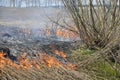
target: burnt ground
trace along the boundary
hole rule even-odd
[[[8,8],[0,7],[0,52],[4,52],[5,53],[5,57],[10,59],[11,61],[16,62],[17,62],[17,58],[25,53],[27,53],[28,56],[27,57],[32,60],[32,58],[37,56],[38,52],[52,56],[57,60],[67,66],[67,63],[71,63],[67,57],[66,58],[66,59],[58,55],[53,52],[53,49],[60,51],[62,51],[66,54],[65,55],[69,56],[71,48],[72,49],[74,49],[74,43],[70,41],[62,41],[57,38],[58,37],[52,36],[46,36],[43,34],[39,34],[34,32],[38,32],[35,30],[39,28],[44,28],[47,26],[51,26],[51,22],[46,16],[46,15],[51,17],[53,19],[57,20],[58,17],[63,18],[63,19],[67,17],[67,19],[65,19],[69,22],[70,21],[68,15],[64,10],[65,9],[48,8],[50,9],[31,8],[27,9],[23,8]],[[22,69],[24,70],[15,69],[15,68],[8,65],[7,64],[4,68],[0,68],[0,80],[43,80],[89,80],[88,76],[82,72],[80,73],[74,70],[63,68],[65,67],[54,67],[50,68],[40,64],[41,68],[40,70],[34,68],[29,70]],[[30,27],[32,31],[33,29],[32,34],[27,35],[29,34],[28,33],[23,31],[23,28],[29,29]]]
[[[68,63],[73,63],[66,59],[68,57],[64,58],[58,55],[53,52],[53,48],[55,50],[61,51],[65,53],[65,55],[69,56],[70,52],[70,50],[74,48],[75,47],[71,44],[73,43],[68,41],[64,41],[56,40],[54,37],[53,39],[45,38],[41,37],[37,38],[24,36],[18,37],[21,32],[19,34],[19,29],[21,28],[15,27],[8,27],[1,25],[0,28],[0,33],[1,31],[0,38],[0,52],[2,52],[4,53],[6,58],[8,58],[12,61],[16,63],[19,56],[23,55],[23,53],[27,53],[27,58],[29,58],[31,60],[38,55],[39,52],[43,54],[48,54],[46,55],[52,56],[58,61],[63,64],[67,66]],[[46,66],[42,65],[40,66],[42,66],[40,70],[34,69],[27,70],[22,69],[24,70],[14,69],[16,68],[9,66],[11,65],[6,65],[5,67],[0,69],[0,79],[3,80],[17,80],[21,79],[26,80],[26,79],[33,80],[66,80],[66,79],[73,80],[80,80],[81,78],[79,72],[76,72],[70,69],[67,69],[61,66],[62,67],[54,67],[50,68]],[[56,77],[53,76],[55,75]]]
[[[53,52],[51,51],[54,49],[60,51],[62,51],[68,54],[71,52],[69,50],[74,48],[75,47],[71,44],[74,42],[70,41],[61,41],[57,39],[53,38],[54,39],[50,38],[50,40],[47,36],[46,38],[40,37],[36,38],[36,36],[34,39],[34,35],[31,35],[31,37],[28,37],[28,35],[24,36],[25,33],[19,32],[19,29],[21,28],[13,27],[6,27],[1,25],[0,30],[1,34],[0,35],[0,46],[1,44],[0,48],[1,52],[3,49],[3,52],[7,52],[9,56],[11,53],[12,55],[19,56],[23,54],[24,52],[28,53],[29,57],[33,56],[33,57],[37,55],[38,52],[47,53],[47,54],[56,56],[59,59],[63,57],[58,56]],[[24,34],[20,36],[22,37],[19,37],[21,33],[22,34]]]
[[[58,56],[54,53],[52,51],[51,45],[54,45],[55,48],[60,51],[65,51],[63,52],[69,53],[69,49],[67,49],[72,47],[69,41],[62,41],[58,39],[54,36],[46,36],[44,32],[45,32],[44,29],[46,27],[51,27],[53,26],[51,21],[48,18],[48,16],[53,19],[56,20],[59,18],[63,19],[66,17],[67,19],[65,20],[70,21],[67,12],[62,8],[10,8],[0,7],[0,42],[1,48],[7,47],[10,51],[10,54],[17,56],[19,56],[25,52],[28,53],[28,54],[31,59],[31,56],[35,56],[37,52],[39,52],[46,53],[50,55],[54,55],[59,58],[56,59],[62,58],[59,56]],[[67,61],[63,59],[64,64]],[[31,32],[29,35],[29,31]]]

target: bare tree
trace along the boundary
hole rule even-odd
[[[107,0],[109,3],[110,4],[106,4],[106,0],[98,0],[94,0],[94,3],[93,0],[62,0],[65,6],[70,13],[73,19],[80,37],[84,42],[87,46],[88,47],[104,47],[109,43],[117,36],[119,36],[116,34],[120,32],[119,31],[118,29],[120,25],[119,22],[120,24],[120,19],[119,15],[120,11],[120,7],[118,7],[117,2],[118,4],[118,0]]]
[[[39,6],[40,8],[41,4],[41,0],[38,0]]]
[[[15,7],[15,4],[16,0],[13,0],[13,7]]]
[[[75,27],[77,28],[77,32],[80,37],[89,49],[99,50],[101,51],[97,52],[103,58],[109,63],[110,63],[113,68],[114,69],[115,69],[117,74],[118,72],[119,74],[120,70],[118,69],[118,65],[120,65],[120,55],[119,57],[120,49],[120,2],[119,2],[120,0],[62,0],[64,4],[71,16],[76,26]],[[71,27],[67,26],[61,26],[60,24],[60,26],[65,28],[71,30]],[[111,63],[111,61],[115,63],[114,68],[113,65]],[[95,61],[94,57],[92,60],[93,61]],[[54,22],[58,24],[60,23]],[[91,59],[90,61],[87,62],[91,62]],[[98,59],[98,56],[97,57]]]

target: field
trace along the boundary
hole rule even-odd
[[[24,27],[39,28],[49,26],[51,25],[51,21],[47,18],[49,17],[53,19],[53,20],[57,20],[60,16],[61,19],[68,18],[65,20],[70,21],[67,13],[64,9],[60,8],[8,8],[0,7],[0,24],[5,25],[20,27]]]
[[[72,80],[80,79],[79,74],[79,72],[75,72],[72,68],[75,66],[71,66],[75,64],[73,64],[66,59],[66,53],[61,52],[59,51],[65,51],[65,49],[63,46],[63,45],[69,48],[70,46],[71,45],[67,46],[68,43],[64,42],[56,41],[49,40],[48,38],[39,37],[35,38],[35,34],[31,32],[33,34],[32,35],[27,33],[30,31],[26,29],[32,29],[30,30],[37,29],[41,29],[41,30],[48,26],[51,27],[52,23],[48,18],[47,16],[48,16],[55,20],[56,18],[56,21],[58,17],[64,18],[62,16],[67,17],[66,13],[64,9],[50,8],[27,8],[29,9],[21,8],[5,8],[1,7],[0,10],[0,56],[0,80],[27,80],[25,79],[34,80],[63,80],[67,79]],[[25,28],[27,32],[21,30]],[[38,34],[37,35],[42,35],[40,34],[36,33]],[[53,48],[49,47],[52,46],[53,46]],[[6,55],[7,57],[3,56]],[[70,66],[67,65],[71,64],[70,65]],[[62,10],[62,14],[61,12]],[[58,15],[59,13],[59,17]],[[37,58],[37,62],[36,60]]]
[[[114,41],[112,47],[109,43],[106,47],[101,47],[101,45],[99,45],[99,40],[105,41],[107,42],[106,37],[102,40],[101,37],[104,38],[104,35],[94,33],[94,29],[96,28],[97,29],[102,28],[100,33],[103,31],[108,30],[110,26],[107,28],[104,26],[99,25],[99,21],[96,20],[96,21],[95,25],[91,27],[91,21],[85,15],[89,16],[88,14],[82,15],[89,23],[83,22],[82,23],[85,23],[86,32],[82,31],[81,31],[80,35],[83,34],[82,36],[85,41],[81,40],[79,36],[79,32],[78,34],[69,30],[65,28],[61,28],[59,24],[55,24],[56,20],[57,21],[63,26],[61,27],[68,26],[72,29],[76,30],[74,20],[69,16],[69,12],[62,8],[45,8],[47,7],[41,8],[12,8],[0,7],[0,80],[120,80],[119,67],[120,61],[115,62],[115,58],[119,60],[120,60],[120,56],[119,54],[120,52],[119,43],[116,43],[119,41],[119,37],[114,39],[113,40]],[[86,44],[84,43],[88,41],[88,45],[90,45],[88,48]],[[80,17],[76,17],[76,20],[79,20]],[[89,34],[86,36],[87,29]],[[101,13],[98,18],[102,19],[101,18]],[[108,18],[107,24],[110,20],[110,18]],[[119,31],[117,30],[116,29],[117,36]],[[110,32],[108,31],[109,34],[112,30],[110,27]],[[77,27],[81,28],[84,26],[79,26]],[[89,41],[94,42],[89,44]],[[112,55],[112,57],[110,53],[114,53]],[[113,34],[111,38],[111,41],[113,36]],[[87,11],[87,9],[84,10]],[[94,19],[93,22],[94,24]],[[95,26],[98,25],[97,27]],[[96,39],[95,41],[93,40]],[[119,63],[118,65],[117,62]],[[104,25],[104,21],[103,24]],[[112,45],[112,41],[111,42]]]

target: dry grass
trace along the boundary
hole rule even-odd
[[[55,67],[49,68],[45,66],[42,66],[40,70],[39,68],[39,70],[34,68],[30,69],[21,69],[23,70],[19,69],[16,69],[10,66],[7,66],[7,65],[2,69],[0,69],[0,76],[2,80],[79,80],[81,79],[76,76],[75,75],[73,72],[62,67]]]

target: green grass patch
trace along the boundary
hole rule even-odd
[[[90,64],[85,65],[81,67],[78,66],[81,66],[81,64],[77,65],[78,67],[77,72],[78,71],[81,72],[82,71],[89,75],[94,79],[92,80],[120,80],[120,73],[116,72],[116,70],[111,67],[115,64],[111,62],[112,66],[111,65],[101,57],[95,61],[90,63]],[[82,61],[83,62],[87,59],[91,58],[90,57],[95,55],[97,53],[93,53],[96,52],[88,49],[80,49],[72,51],[71,55],[69,56],[72,58],[69,58],[72,63],[73,60],[74,63],[78,63]]]
[[[97,80],[120,80],[120,74],[116,72],[116,70],[112,68],[112,67],[108,62],[103,59],[100,59],[98,60],[94,63],[87,65],[86,68],[90,73],[91,71],[91,74],[94,78],[95,76]],[[92,73],[93,73],[93,74],[92,75]]]
[[[86,59],[92,54],[95,52],[96,51],[94,51],[87,49],[78,49],[76,50],[72,50],[70,55],[68,56],[68,60],[70,60],[72,62],[76,62],[76,63],[80,61],[82,61]]]
[[[80,52],[84,55],[90,55],[94,53],[94,51],[89,49],[80,49]]]

